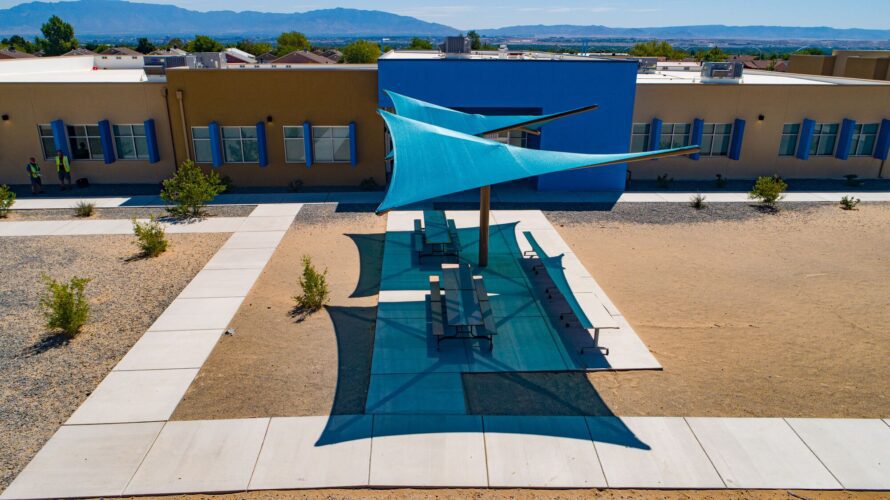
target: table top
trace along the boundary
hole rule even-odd
[[[472,274],[468,265],[462,264],[456,268],[452,267],[444,268],[442,270],[442,288],[446,290],[474,290],[475,288]]]
[[[444,212],[436,210],[426,210],[423,212],[424,220],[424,239],[427,244],[444,244],[451,243],[451,237]]]
[[[446,318],[448,324],[462,326],[478,326],[483,324],[482,312],[478,299],[474,290],[450,289],[446,289],[445,294]]]

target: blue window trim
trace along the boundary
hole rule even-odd
[[[735,119],[731,135],[730,146],[728,156],[731,160],[738,160],[740,159],[744,136],[746,121],[742,119]]]
[[[352,166],[356,166],[358,161],[357,158],[357,154],[356,125],[354,121],[349,123],[349,129],[350,151],[350,163]]]
[[[796,155],[797,159],[806,160],[809,158],[809,151],[812,144],[816,122],[810,119],[804,119],[801,125],[798,145]]]
[[[208,124],[208,131],[210,140],[212,161],[213,167],[221,167],[223,163],[222,154],[220,134],[220,125],[215,121],[213,121]]]
[[[844,160],[848,159],[852,143],[853,134],[855,129],[856,123],[854,120],[845,118],[842,122],[838,137],[838,143],[835,155],[836,159]]]
[[[693,122],[690,144],[693,145],[698,145],[700,148],[703,138],[703,131],[704,119],[695,118]],[[699,160],[701,156],[700,153],[690,154],[689,158],[693,160]]]
[[[267,144],[265,122],[261,121],[256,124],[256,128],[258,152],[258,162],[260,167],[265,167],[268,165]]]
[[[649,151],[654,151],[659,149],[660,143],[660,139],[662,128],[662,120],[657,118],[653,118],[650,128],[649,145]]]
[[[890,119],[883,119],[877,137],[875,151],[873,157],[880,160],[887,160],[890,155]]]
[[[111,132],[110,122],[106,119],[98,122],[97,125],[99,129],[100,140],[103,153],[103,160],[105,164],[111,164],[115,162],[116,158],[113,143],[113,138]]]
[[[153,119],[146,119],[143,124],[145,130],[149,159],[149,163],[153,164],[160,161],[159,150],[156,130],[155,127],[155,123]]]
[[[67,137],[66,126],[63,120],[58,119],[51,122],[51,126],[53,134],[54,144],[57,151],[61,150],[67,157],[71,158]],[[56,155],[54,150],[52,156]]]
[[[313,163],[313,149],[312,126],[310,122],[306,121],[303,123],[304,143],[305,159],[306,167],[309,168]]]

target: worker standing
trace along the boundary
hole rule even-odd
[[[55,158],[58,176],[62,191],[66,189],[65,185],[65,181],[67,181],[68,188],[72,188],[71,177],[71,172],[70,161],[67,155],[62,150],[58,150]]]
[[[38,194],[42,193],[42,181],[40,169],[35,157],[31,157],[26,167],[26,171],[28,172],[31,185],[32,194]]]

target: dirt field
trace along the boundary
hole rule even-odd
[[[334,205],[310,205],[303,208],[231,323],[237,333],[221,339],[171,419],[180,420],[363,413],[367,389],[373,336],[372,327],[376,312],[376,296],[386,219],[367,212],[334,212]],[[302,270],[300,258],[309,254],[319,270],[327,268],[331,299],[326,309],[300,322],[291,314],[295,304],[292,298],[299,290],[298,280]],[[357,244],[364,246],[365,274],[360,278],[360,256]]]
[[[844,417],[886,418],[890,412],[890,239],[890,204],[865,204],[857,211],[844,211],[833,205],[733,221],[686,224],[643,224],[605,221],[596,213],[586,222],[584,213],[551,213],[547,215],[665,368],[663,372],[619,372],[588,375],[609,409],[617,415]],[[692,210],[677,203],[675,210]]]

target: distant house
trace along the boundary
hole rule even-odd
[[[100,55],[108,55],[131,56],[142,56],[143,54],[133,49],[126,47],[111,47],[101,52]]]
[[[333,49],[326,49],[324,50],[318,49],[312,51],[319,56],[325,57],[337,63],[341,61],[343,54],[339,50]]]
[[[733,55],[729,60],[735,62],[742,62],[745,69],[773,71],[778,71],[782,72],[787,71],[787,61],[781,60],[759,59],[755,56],[749,55]]]
[[[90,55],[92,56],[99,55],[94,52],[82,47],[78,47],[62,55],[63,56],[81,56]]]
[[[176,47],[172,47],[168,49],[159,49],[151,52],[149,55],[158,56],[184,56],[189,54],[185,51]]]
[[[11,59],[32,58],[37,56],[31,54],[26,52],[19,51],[12,47],[8,48],[0,49],[0,60],[7,59]]]
[[[263,64],[270,63],[279,57],[273,52],[267,52],[256,57],[257,63]]]
[[[335,61],[323,56],[318,55],[312,52],[304,51],[294,51],[272,61],[273,64],[335,64]]]
[[[254,64],[258,61],[255,56],[237,48],[231,47],[224,50],[226,62],[232,64]]]

